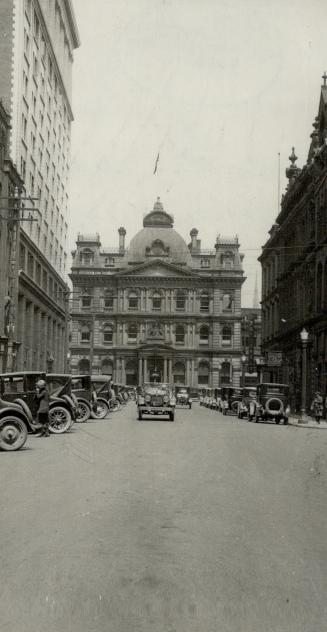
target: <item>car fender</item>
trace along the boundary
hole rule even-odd
[[[25,423],[28,429],[33,429],[33,425],[25,413],[22,408],[17,407],[17,408],[11,407],[13,406],[7,406],[9,407],[2,408],[0,412],[0,421],[2,420],[1,419],[7,416],[15,416],[21,420]]]
[[[90,402],[86,399],[82,397],[78,397],[77,399],[78,403],[82,402],[83,403],[91,410],[92,409],[92,405],[91,402]]]

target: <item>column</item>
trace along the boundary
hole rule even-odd
[[[138,364],[138,382],[139,386],[141,386],[143,382],[142,369],[142,359],[140,356]]]
[[[167,367],[167,359],[168,358],[164,357],[164,382],[168,382]]]
[[[170,357],[168,360],[168,380],[166,380],[170,383],[172,383],[173,379],[172,374],[172,360]]]
[[[122,384],[126,384],[126,380],[125,365],[125,360],[124,356],[121,360],[121,380]]]
[[[27,358],[26,367],[27,371],[32,369],[33,353],[33,338],[34,316],[34,306],[30,301],[27,306],[26,321],[26,345],[27,349],[26,360]]]
[[[191,361],[191,385],[194,386],[195,386],[195,361],[193,358]]]
[[[148,374],[147,363],[147,359],[145,356],[144,361],[144,381],[147,382],[148,380]]]
[[[18,328],[16,337],[17,341],[21,343],[18,351],[17,366],[17,370],[19,371],[23,370],[24,366],[24,360],[26,340],[25,329],[26,325],[25,321],[26,313],[26,300],[24,296],[20,294],[18,304]]]

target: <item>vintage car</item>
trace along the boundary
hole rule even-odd
[[[221,391],[222,391],[221,387],[217,387],[213,389],[213,395],[211,408],[216,411],[220,410],[221,405],[222,395]]]
[[[31,415],[32,419],[36,421],[38,402],[36,396],[36,382],[41,379],[47,381],[45,373],[40,372],[26,371],[28,372],[6,373],[0,375],[0,390],[1,396],[7,401],[19,404],[27,415]],[[50,392],[49,411],[49,429],[51,433],[60,434],[68,430],[71,426],[73,422],[71,402],[64,398]],[[38,428],[37,424],[31,429]]]
[[[158,383],[149,383],[144,383],[137,397],[138,417],[139,421],[143,419],[143,415],[148,415],[152,416],[159,415],[168,415],[171,422],[174,421],[175,415],[176,400],[175,399],[172,388],[166,384]]]
[[[118,392],[118,385],[113,384],[110,376],[106,375],[92,375],[91,378],[92,385],[95,390],[97,398],[97,411],[92,410],[91,417],[95,419],[102,419],[106,416],[108,412],[115,412],[121,409],[121,404],[115,393]]]
[[[183,407],[188,407],[190,410],[192,406],[192,402],[190,396],[190,387],[177,385],[179,386],[175,386],[176,407],[180,406]]]
[[[242,399],[238,403],[238,407],[237,414],[238,418],[242,419],[243,418],[247,418],[252,419],[254,415],[255,411],[256,393],[256,386],[250,387],[242,387]]]
[[[192,402],[196,402],[199,401],[199,389],[195,387],[191,387],[190,390],[190,398]]]
[[[0,450],[7,451],[15,451],[21,449],[26,443],[28,432],[32,432],[41,428],[40,424],[35,424],[30,411],[23,408],[20,404],[3,399],[1,395],[0,400]]]
[[[72,392],[72,376],[69,374],[61,374],[47,373],[45,378],[47,386],[51,399],[57,398],[65,400],[69,407],[72,419],[72,423],[76,420],[77,412],[78,402],[75,396]]]
[[[279,424],[282,419],[287,426],[290,413],[289,394],[289,386],[285,384],[273,383],[262,383],[257,385],[256,394],[256,400],[254,416],[255,423],[261,420],[274,420],[276,424]]]
[[[203,390],[203,401],[202,405],[203,405],[208,408],[212,407],[211,406],[213,394],[213,388],[205,387]]]
[[[76,398],[78,403],[77,407],[76,422],[86,422],[91,417],[91,413],[97,411],[97,394],[95,388],[93,387],[90,375],[72,375],[72,393]]]
[[[239,402],[242,398],[242,389],[237,387],[225,386],[222,389],[222,411],[224,415],[229,414],[227,413],[237,414]]]

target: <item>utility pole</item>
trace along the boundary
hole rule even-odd
[[[8,294],[5,300],[5,332],[7,336],[6,371],[11,372],[14,370],[17,351],[21,343],[15,340],[15,329],[17,329],[17,312],[18,290],[18,258],[19,246],[20,222],[26,221],[31,222],[39,220],[30,216],[30,213],[39,210],[34,206],[26,208],[25,201],[34,202],[39,198],[22,197],[20,188],[15,187],[12,194],[7,197],[0,198],[0,202],[4,200],[7,206],[0,206],[0,221],[5,221],[7,225],[8,269]],[[29,217],[24,216],[26,211],[29,212]]]

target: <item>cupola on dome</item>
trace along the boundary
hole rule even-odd
[[[146,214],[143,220],[143,228],[131,240],[128,251],[128,262],[131,263],[145,260],[152,257],[167,259],[175,263],[191,265],[191,256],[187,245],[183,238],[173,228],[174,221],[173,216],[169,214],[165,211],[162,203],[158,197],[154,205],[153,210]]]

